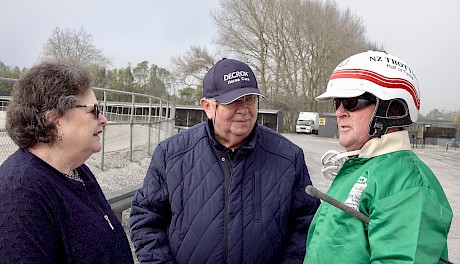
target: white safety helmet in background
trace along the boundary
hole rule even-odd
[[[369,135],[372,137],[379,137],[386,133],[387,129],[391,127],[404,127],[408,126],[417,120],[420,107],[420,102],[419,87],[417,79],[411,68],[404,62],[398,58],[385,52],[379,51],[369,51],[357,54],[346,59],[335,68],[329,80],[326,92],[317,97],[316,100],[323,101],[335,98],[350,98],[360,96],[367,92],[375,96],[377,100],[376,105],[376,109],[369,125]]]

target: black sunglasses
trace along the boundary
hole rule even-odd
[[[352,98],[334,98],[333,103],[334,101],[334,107],[336,111],[340,106],[341,105],[343,105],[344,109],[348,111],[354,111],[365,107],[372,104],[376,103],[376,99],[374,98],[359,98],[356,97]]]
[[[96,119],[100,118],[99,117],[100,112],[98,104],[83,104],[81,105],[75,105],[76,108],[87,107],[94,107],[94,110],[92,111],[94,114]]]

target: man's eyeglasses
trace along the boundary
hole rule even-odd
[[[75,108],[88,107],[94,107],[93,111],[92,111],[94,114],[96,119],[100,118],[99,117],[100,112],[98,104],[82,104],[80,105],[75,105]]]
[[[343,105],[344,109],[348,111],[354,111],[365,107],[372,104],[376,103],[376,102],[375,98],[358,98],[354,97],[356,98],[334,98],[334,107],[336,111],[340,106],[341,105]]]
[[[256,99],[258,99],[257,95],[253,94],[249,95],[247,95],[243,96],[228,104],[225,104],[225,106],[230,107],[236,107],[238,103],[244,101],[245,104],[247,105],[251,105],[255,104],[258,100]]]

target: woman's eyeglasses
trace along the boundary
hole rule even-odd
[[[354,111],[365,107],[372,104],[376,103],[376,102],[375,98],[358,98],[354,97],[356,98],[334,98],[334,107],[336,111],[340,106],[341,105],[343,105],[344,109],[348,111]]]
[[[94,108],[92,112],[94,113],[96,119],[100,118],[99,117],[100,112],[98,104],[82,104],[80,105],[75,105],[76,108],[87,107],[94,107]]]

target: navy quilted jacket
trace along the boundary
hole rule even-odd
[[[284,137],[261,125],[256,125],[250,137],[250,141],[236,153],[235,157],[231,159],[226,149],[213,138],[208,122],[203,122],[160,143],[155,150],[142,188],[138,190],[133,199],[130,218],[131,234],[138,260],[143,263],[302,263],[305,254],[306,234],[319,202],[305,193],[304,188],[311,183],[304,159],[303,151]]]

